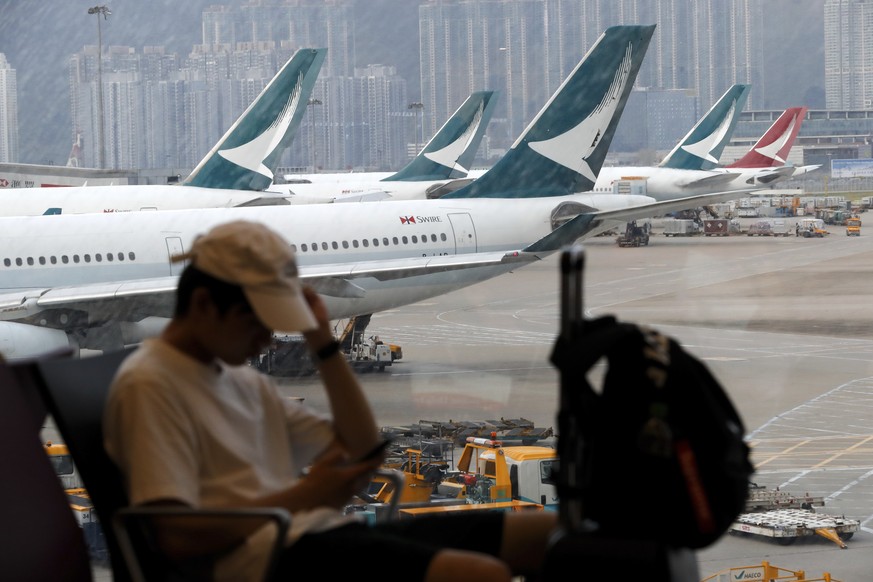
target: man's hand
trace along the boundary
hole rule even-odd
[[[316,352],[327,345],[334,340],[330,327],[330,322],[326,306],[315,290],[308,286],[302,286],[303,294],[318,324],[318,328],[303,332],[303,335],[306,340],[310,350]]]
[[[306,476],[301,479],[300,486],[307,490],[307,498],[311,500],[312,507],[325,506],[340,509],[349,503],[352,497],[365,488],[374,471],[380,467],[384,455],[378,455],[373,459],[350,463],[345,455],[340,450],[333,450],[314,462]]]

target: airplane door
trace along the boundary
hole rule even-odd
[[[168,262],[170,265],[170,273],[173,275],[179,275],[187,264],[181,262],[175,263],[170,260],[173,256],[182,254],[184,251],[181,238],[179,237],[165,237],[168,253]]]
[[[473,253],[477,252],[477,242],[475,230],[471,216],[467,213],[450,213],[448,216],[454,233],[455,249],[455,254],[469,253]]]

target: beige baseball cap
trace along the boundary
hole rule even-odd
[[[242,288],[253,310],[262,323],[276,331],[285,332],[300,332],[318,328],[318,323],[303,295],[294,253],[288,242],[275,232],[263,224],[251,221],[237,220],[218,225],[195,239],[189,252],[173,257],[173,262],[188,260],[199,270],[225,282],[238,285]]]

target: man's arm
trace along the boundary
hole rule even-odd
[[[329,400],[334,421],[334,428],[341,443],[346,449],[351,458],[358,458],[374,447],[379,442],[379,431],[371,408],[366,398],[356,375],[341,353],[336,352],[316,363]],[[304,288],[304,294],[319,324],[318,329],[304,333],[310,352],[315,354],[336,341],[330,329],[326,308],[318,295],[310,288]]]

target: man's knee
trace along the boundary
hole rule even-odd
[[[512,578],[512,572],[507,564],[495,557],[486,554],[459,550],[446,549],[438,552],[433,558],[427,571],[426,582],[474,582],[510,582]]]

